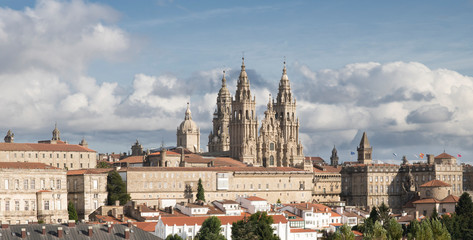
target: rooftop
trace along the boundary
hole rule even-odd
[[[65,151],[70,152],[97,152],[88,148],[87,148],[80,145],[70,144],[59,142],[57,144],[47,143],[8,143],[0,142],[0,151],[42,151],[61,152]]]
[[[3,169],[48,169],[61,170],[60,168],[52,167],[54,166],[47,165],[43,163],[31,162],[0,162],[0,168]]]
[[[435,180],[432,180],[421,185],[420,187],[451,187],[451,185],[442,181],[434,179]]]

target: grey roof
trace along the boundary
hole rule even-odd
[[[7,228],[0,228],[0,239],[5,240],[15,239],[16,240],[21,239],[21,229],[26,228],[27,236],[23,239],[32,240],[55,240],[59,239],[57,233],[58,227],[62,227],[63,231],[63,235],[61,239],[102,239],[106,240],[111,239],[125,239],[125,229],[127,228],[126,224],[112,224],[112,232],[108,233],[108,229],[106,224],[78,224],[74,227],[69,227],[65,224],[24,224],[20,225],[11,225]],[[128,229],[130,229],[130,239],[133,240],[161,239],[152,234],[133,226]],[[93,233],[92,238],[88,236],[88,226],[92,226]],[[42,236],[42,226],[46,226],[46,234]]]

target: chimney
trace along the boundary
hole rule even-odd
[[[107,225],[108,233],[111,233],[112,231],[112,225],[110,224]]]
[[[27,233],[26,235],[26,229],[25,228],[21,228],[21,238],[26,238]]]
[[[69,228],[74,227],[75,227],[75,220],[69,220],[68,222],[68,226]]]
[[[415,211],[415,217],[414,215],[415,219],[415,220],[419,219],[419,211]]]
[[[125,239],[130,239],[130,229],[129,228],[125,228]]]
[[[62,238],[63,236],[63,228],[62,227],[58,227],[57,232],[57,236],[58,238]]]
[[[42,235],[45,235],[46,233],[46,227],[44,226],[42,226]]]
[[[131,220],[127,220],[127,227],[131,227],[132,225],[132,221]]]
[[[93,227],[92,226],[88,226],[88,236],[91,237],[92,237],[93,233]]]
[[[115,201],[115,206],[120,206],[120,201],[118,200]]]

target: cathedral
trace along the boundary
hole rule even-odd
[[[256,104],[256,98],[251,94],[250,83],[247,75],[243,58],[239,77],[237,83],[237,88],[233,99],[226,85],[225,71],[222,80],[222,86],[218,94],[217,101],[217,107],[214,114],[213,121],[213,129],[209,135],[209,142],[208,144],[209,152],[218,153],[228,152],[231,157],[247,164],[255,166],[276,167],[286,166],[304,168],[304,161],[303,148],[299,136],[299,120],[296,114],[296,101],[293,97],[285,63],[284,64],[282,76],[279,82],[279,87],[277,97],[275,100],[270,96],[264,116],[258,133],[258,120],[255,108]]]

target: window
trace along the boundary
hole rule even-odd
[[[24,182],[24,189],[27,190],[29,186],[28,181],[28,179],[25,179]]]
[[[35,204],[37,203],[35,201],[31,201],[31,210],[34,211],[37,209],[35,207],[37,206]]]
[[[274,143],[270,143],[270,150],[274,150],[275,148]]]
[[[54,188],[55,184],[54,186],[54,179],[50,179],[50,188]]]
[[[15,179],[15,189],[18,190],[19,188],[19,184],[20,186],[19,181],[18,179],[17,179]]]
[[[10,211],[10,202],[11,201],[7,200],[5,202],[5,211]]]
[[[7,191],[9,188],[9,181],[10,180],[6,179],[4,181],[4,187]]]
[[[274,158],[271,154],[270,159],[270,165],[274,165]]]
[[[29,210],[29,201],[25,201],[24,204],[24,210],[27,211]]]
[[[93,188],[94,190],[98,189],[98,180],[93,180]]]
[[[72,164],[71,162],[70,167],[73,168],[73,163]]]
[[[30,184],[30,189],[35,189],[35,179],[31,179]]]
[[[44,210],[49,210],[49,200],[45,200],[44,203]]]
[[[20,202],[21,201],[17,200],[15,202],[15,211],[19,211],[20,209]]]
[[[61,189],[61,181],[62,180],[58,179],[56,184],[56,188],[58,189]]]

